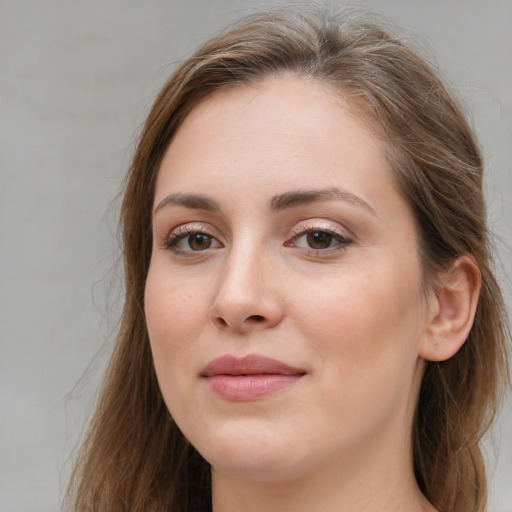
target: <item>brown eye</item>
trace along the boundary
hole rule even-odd
[[[178,230],[170,235],[166,243],[166,247],[177,254],[182,254],[189,253],[189,255],[195,252],[205,251],[209,249],[219,248],[223,246],[215,237],[199,230],[195,231],[184,229],[181,234]]]
[[[314,231],[307,233],[306,237],[307,243],[310,248],[317,249],[324,249],[329,247],[332,245],[333,237],[330,233],[323,231]]]
[[[340,251],[346,248],[354,242],[351,239],[347,238],[340,234],[327,229],[305,229],[299,226],[300,231],[297,233],[296,237],[285,243],[285,246],[300,248],[307,250],[314,250],[317,256],[323,253],[328,254],[333,254],[333,251],[339,250]]]
[[[190,248],[195,251],[199,251],[204,250],[210,248],[212,242],[212,238],[208,235],[200,233],[191,234],[188,238],[188,244]]]

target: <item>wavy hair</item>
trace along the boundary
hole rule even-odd
[[[413,210],[418,228],[421,254],[426,284],[433,284],[436,275],[461,255],[473,255],[482,274],[482,289],[473,326],[467,341],[457,354],[445,362],[427,362],[412,430],[414,471],[423,494],[442,512],[484,512],[487,496],[487,481],[480,443],[497,410],[508,379],[506,345],[510,335],[502,294],[494,276],[491,241],[486,225],[486,210],[482,187],[482,159],[475,137],[462,111],[427,60],[380,21],[359,13],[333,14],[323,9],[283,9],[248,16],[224,33],[210,40],[174,72],[156,99],[141,132],[126,182],[120,216],[125,274],[125,303],[115,347],[102,387],[96,409],[75,465],[68,491],[67,506],[76,512],[97,511],[152,511],[195,512],[211,510],[210,467],[181,434],[164,404],[154,370],[144,315],[144,290],[152,249],[151,213],[157,173],[165,150],[185,117],[198,103],[221,88],[237,86],[289,73],[317,81],[356,105],[376,134],[386,142],[387,156],[401,192]]]

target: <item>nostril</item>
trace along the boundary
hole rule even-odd
[[[227,322],[221,317],[219,317],[218,316],[217,321],[220,325],[221,327],[225,327],[227,326]]]
[[[256,323],[260,323],[264,321],[265,319],[263,316],[259,315],[250,315],[246,320],[246,321]]]

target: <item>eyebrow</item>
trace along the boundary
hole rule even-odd
[[[349,202],[364,208],[374,215],[376,215],[374,208],[358,196],[344,189],[333,187],[332,188],[313,190],[301,190],[293,191],[277,195],[272,198],[270,202],[270,209],[278,211],[314,202],[329,200],[340,200]]]
[[[153,216],[158,212],[164,208],[173,205],[182,206],[191,209],[200,209],[208,211],[220,211],[220,204],[213,199],[207,196],[199,194],[190,194],[174,193],[165,197],[156,207],[153,212]]]
[[[374,208],[358,196],[344,189],[333,187],[331,188],[315,190],[302,190],[292,191],[276,195],[272,197],[269,203],[270,209],[274,211],[279,211],[303,205],[320,201],[333,200],[340,200],[349,202],[364,208],[374,215],[376,215]],[[219,203],[210,197],[200,194],[192,194],[174,193],[165,197],[157,206],[153,212],[153,216],[161,210],[169,206],[181,206],[191,209],[199,209],[209,211],[217,212],[221,210]]]

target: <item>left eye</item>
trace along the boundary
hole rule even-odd
[[[321,250],[342,244],[346,244],[350,241],[340,235],[329,231],[321,230],[311,230],[297,237],[293,243],[294,246],[308,248],[316,250]]]

